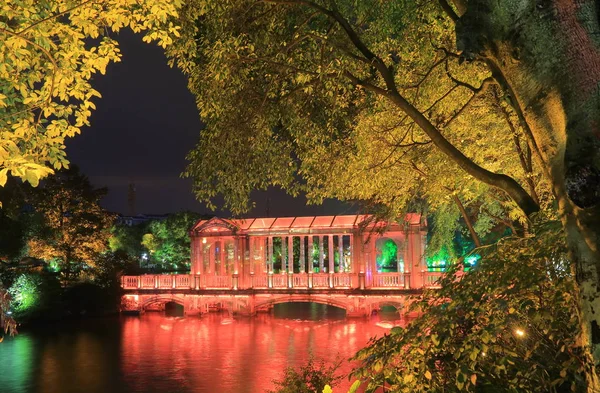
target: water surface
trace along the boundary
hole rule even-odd
[[[295,367],[306,363],[310,356],[319,359],[349,358],[367,343],[370,337],[386,333],[391,324],[381,322],[399,319],[396,313],[385,313],[366,319],[345,319],[344,310],[312,303],[277,305],[273,313],[247,318],[230,318],[226,313],[210,313],[202,317],[170,317],[160,313],[147,313],[141,316],[125,316],[55,324],[26,331],[0,344],[0,393],[104,393],[115,392],[183,393],[220,392],[249,393],[262,392],[273,387],[272,380],[280,378],[286,367]],[[350,371],[351,365],[345,362],[340,371],[346,373]]]

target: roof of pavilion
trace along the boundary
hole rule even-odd
[[[202,231],[210,227],[221,228],[227,228],[233,230],[252,231],[275,230],[314,229],[340,228],[356,228],[362,225],[371,226],[377,225],[386,226],[387,223],[373,220],[373,215],[337,215],[333,216],[314,216],[292,217],[249,218],[239,219],[226,219],[215,217],[208,220],[200,220],[193,226],[192,231]],[[426,225],[422,220],[421,214],[415,213],[408,213],[405,217],[404,222],[410,225]]]

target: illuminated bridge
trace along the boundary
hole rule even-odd
[[[371,311],[384,305],[392,305],[399,309],[403,307],[408,295],[419,293],[423,288],[435,287],[441,273],[428,271],[424,256],[427,223],[419,214],[408,214],[401,223],[375,222],[372,216],[360,215],[233,219],[214,218],[197,222],[191,230],[191,273],[182,275],[147,275],[122,277],[122,286],[125,292],[121,302],[121,310],[142,312],[172,302],[182,305],[186,315],[202,314],[215,307],[246,315],[269,309],[278,303],[295,302],[313,302],[331,305],[345,309],[348,316],[370,315]]]

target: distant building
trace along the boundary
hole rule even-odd
[[[116,224],[120,225],[133,226],[148,222],[149,221],[161,221],[166,219],[170,215],[168,214],[155,215],[151,214],[141,214],[133,216],[127,216],[119,214],[116,220]]]

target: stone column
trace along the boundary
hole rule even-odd
[[[227,255],[225,251],[226,251],[226,243],[224,240],[220,240],[219,254],[220,266],[220,275],[222,276],[226,275],[226,271],[225,269],[226,265],[226,261]]]
[[[305,240],[306,236],[300,236],[300,248],[299,252],[300,252],[299,258],[300,272],[301,274],[305,272],[306,259],[305,256],[305,247],[304,249]]]
[[[403,249],[404,245],[404,241],[398,238],[396,259],[397,261],[397,272],[399,273],[403,273],[404,271],[404,264],[402,258]]]
[[[355,273],[355,269],[354,252],[354,238],[353,234],[349,234],[349,270],[351,273]]]
[[[267,243],[267,265],[268,273],[272,274],[273,272],[273,237],[269,235]]]
[[[322,273],[324,269],[324,256],[323,235],[320,235],[318,236],[319,240],[319,273]]]
[[[216,256],[216,251],[217,243],[213,238],[209,250],[209,274],[215,275],[216,273],[216,260],[215,262]]]
[[[328,266],[329,264],[328,271],[331,275],[335,272],[334,267],[334,242],[333,240],[334,238],[332,234],[328,235],[328,257],[329,261]]]
[[[339,256],[338,269],[340,273],[345,271],[345,261],[343,249],[343,239],[344,235],[338,235],[338,250]]]
[[[238,238],[233,238],[233,256],[234,260],[233,267],[233,274],[239,274],[239,257],[241,253],[241,247],[239,247],[238,243],[242,240]]]
[[[190,272],[192,275],[197,273],[197,242],[195,237],[190,237],[191,243],[190,261],[191,267]]]
[[[249,270],[250,276],[254,274],[255,265],[254,267],[255,261],[255,238],[251,237],[248,238],[249,246],[249,264],[250,262]]]
[[[196,241],[196,247],[197,245],[196,251],[197,255],[196,262],[197,260],[196,271],[195,273],[198,275],[201,275],[205,273],[205,255],[204,248],[205,250],[205,245],[206,244],[202,243],[201,239],[197,238]]]
[[[294,237],[292,236],[288,236],[288,273],[293,274],[294,272],[294,267],[293,248],[293,241]]]
[[[314,273],[314,259],[313,261],[314,252],[313,254],[314,249],[314,245],[313,240],[314,242],[314,236],[309,234],[308,239],[308,264],[309,264],[308,268],[308,272],[310,273]]]
[[[286,248],[286,237],[282,236],[281,237],[281,273],[284,274],[287,272],[287,265],[286,261],[287,257]]]

